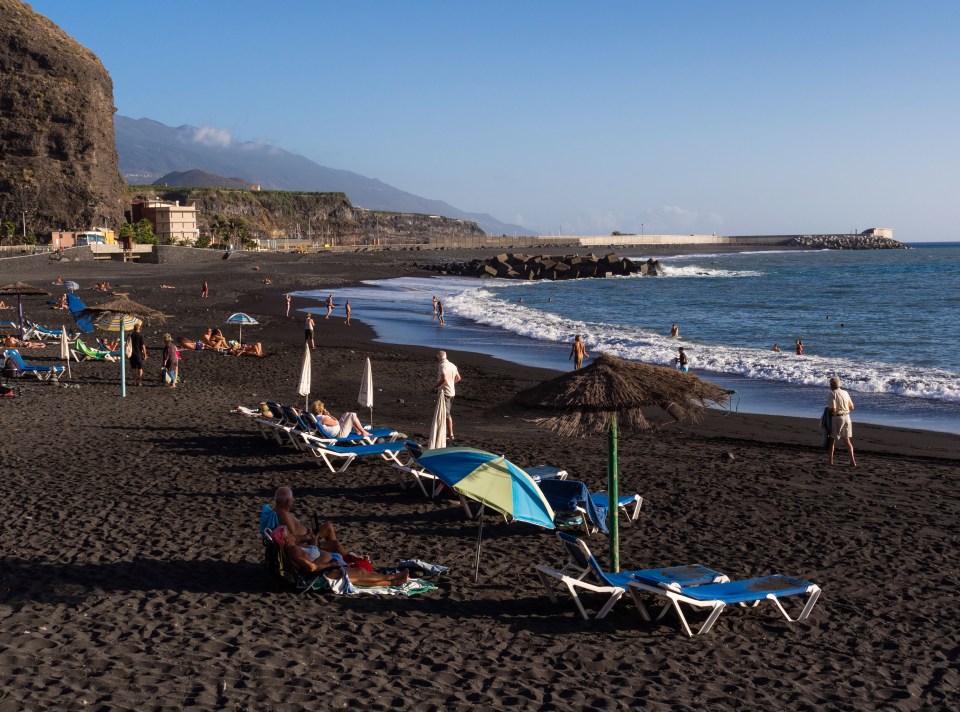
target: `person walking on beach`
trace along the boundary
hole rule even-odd
[[[288,292],[285,296],[286,304],[286,318],[287,316],[289,319],[291,306],[292,299],[291,295]]]
[[[689,371],[688,363],[688,359],[685,353],[684,347],[679,347],[678,351],[678,355],[675,359],[675,363],[676,369],[685,372]]]
[[[795,343],[796,351],[796,355],[802,356],[803,354],[804,348],[802,340],[797,339]]]
[[[585,345],[582,339],[582,335],[577,334],[572,345],[568,360],[573,359],[574,361],[574,370],[580,370],[584,358],[589,358]]]
[[[831,436],[828,448],[828,457],[830,466],[834,464],[834,453],[837,440],[843,439],[850,455],[850,467],[857,467],[852,442],[852,422],[850,416],[855,407],[848,393],[841,388],[841,379],[833,376],[829,381],[831,390],[828,406],[831,413]]]
[[[438,315],[438,305],[439,301],[437,296],[433,294],[433,319],[436,319]]]
[[[674,322],[671,328],[671,337],[674,338],[679,338],[679,329],[677,324],[675,323]]]
[[[166,373],[165,379],[170,378],[169,387],[176,388],[179,372],[179,353],[171,335],[167,332],[164,336],[164,346],[162,366]]]
[[[433,390],[443,392],[445,399],[447,418],[448,440],[454,440],[454,430],[452,414],[452,402],[456,394],[455,389],[455,384],[461,382],[461,377],[455,364],[447,360],[447,355],[445,351],[439,351],[437,355],[438,363],[438,378]]]
[[[327,313],[324,319],[328,319],[332,313],[334,306],[333,297],[331,293],[326,300],[325,305],[327,309]]]
[[[202,284],[201,298],[208,298],[209,294],[209,288],[208,283],[205,279]]]
[[[347,299],[344,306],[345,310],[345,317],[346,315],[345,323],[347,326],[351,325],[351,319],[352,311],[349,299]]]
[[[136,386],[142,386],[143,369],[145,360],[148,358],[146,349],[141,331],[141,323],[136,323],[130,336],[131,352],[130,351],[129,361],[131,372],[136,374],[137,381]]]
[[[442,302],[438,300],[437,303],[437,318],[440,325],[445,325],[444,308]]]
[[[310,345],[312,350],[316,350],[314,338],[314,321],[311,313],[307,312],[304,323],[305,331],[305,342]]]

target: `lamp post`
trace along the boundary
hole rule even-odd
[[[645,236],[644,235],[644,223],[641,223],[641,237]]]

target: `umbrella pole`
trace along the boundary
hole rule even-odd
[[[477,583],[479,574],[479,568],[481,549],[482,532],[483,514],[483,509],[481,508],[479,515],[478,537],[477,542],[477,546],[475,568],[475,577],[474,582]]]
[[[121,362],[121,397],[126,397],[126,384],[125,331],[126,314],[121,317],[120,327],[120,348],[119,358]]]
[[[372,428],[373,424],[373,410],[372,405],[369,410],[370,410],[370,425]]]
[[[22,296],[18,294],[18,316],[19,338],[22,343],[24,337],[23,320]]]
[[[617,419],[614,413],[608,436],[608,505],[609,527],[609,543],[611,568],[612,572],[619,572],[618,492],[617,433]]]

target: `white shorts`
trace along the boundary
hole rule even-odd
[[[834,415],[831,419],[831,437],[836,440],[844,438],[852,438],[852,422],[849,414],[844,415]]]

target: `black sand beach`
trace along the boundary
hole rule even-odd
[[[453,501],[432,502],[406,488],[382,460],[361,461],[335,476],[294,450],[262,439],[250,422],[230,410],[269,398],[294,403],[302,353],[302,322],[284,317],[284,291],[325,288],[406,272],[424,253],[330,255],[244,255],[222,262],[163,265],[0,261],[2,283],[23,280],[51,289],[57,275],[80,282],[87,303],[101,301],[88,287],[103,278],[135,300],[170,315],[166,324],[147,323],[148,384],[119,398],[118,364],[74,363],[70,389],[26,380],[17,384],[18,397],[0,399],[0,482],[8,505],[0,527],[0,709],[330,709],[620,709],[954,709],[958,704],[960,554],[958,550],[960,436],[857,424],[858,469],[827,466],[815,420],[712,413],[701,423],[624,438],[620,451],[621,489],[646,498],[639,522],[622,528],[621,556],[624,569],[698,562],[740,578],[780,572],[818,583],[824,591],[809,621],[789,625],[770,608],[726,610],[711,633],[687,639],[672,616],[646,624],[626,599],[603,621],[582,621],[570,599],[551,604],[530,565],[564,561],[554,533],[487,517],[479,582],[472,579],[476,527]],[[413,599],[281,593],[264,572],[256,527],[259,508],[281,484],[293,487],[302,519],[313,512],[334,523],[344,544],[386,566],[412,556],[452,567],[437,590]],[[472,354],[450,352],[464,379],[456,399],[457,443],[503,453],[519,465],[559,464],[596,491],[605,488],[605,439],[564,440],[495,408],[550,373]],[[313,390],[334,411],[355,410],[362,361],[372,358],[377,399],[374,419],[424,441],[432,414],[435,364],[431,350],[377,344],[357,312],[354,326],[319,319]],[[175,392],[156,384],[162,332],[195,337],[236,310],[247,312],[262,322],[243,334],[262,341],[269,355],[260,359],[185,352],[182,385]],[[27,298],[26,312],[53,327],[72,319]],[[24,351],[27,360],[53,364],[57,348]],[[594,534],[588,544],[605,561],[605,537]],[[198,299],[202,280],[210,280],[211,298]]]

